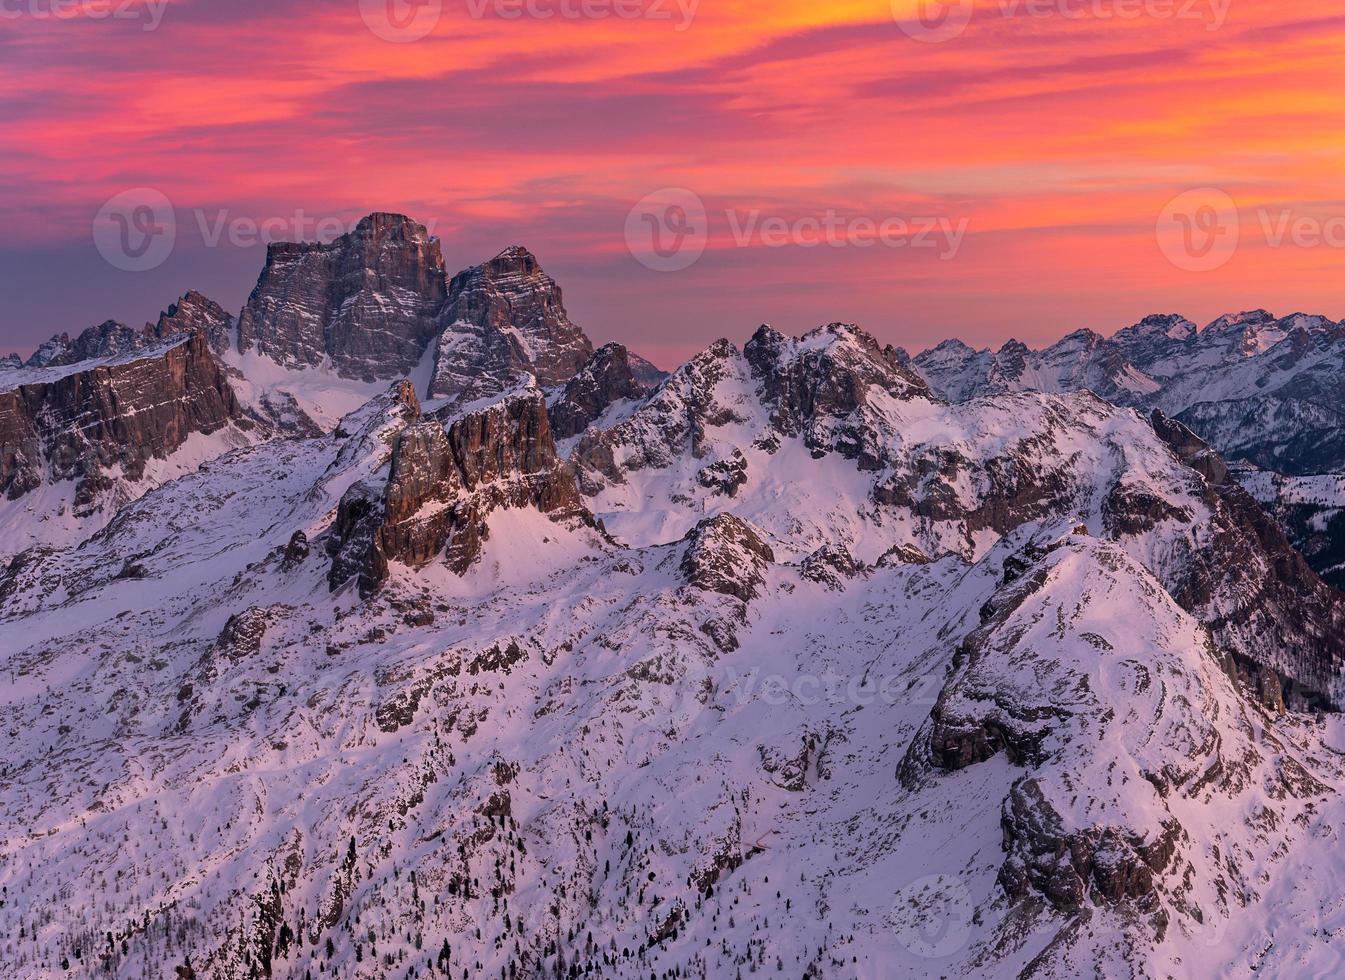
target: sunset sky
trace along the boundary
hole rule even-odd
[[[952,335],[977,344],[1050,341],[1082,325],[1108,333],[1151,312],[1181,312],[1202,323],[1225,311],[1259,307],[1345,317],[1345,17],[1337,0],[977,0],[974,8],[889,0],[448,0],[409,10],[354,0],[67,0],[58,17],[49,0],[0,0],[0,350],[28,351],[47,336],[111,318],[141,324],[190,286],[238,311],[262,266],[265,246],[246,240],[248,220],[293,228],[295,213],[348,225],[368,211],[402,211],[432,226],[453,272],[517,242],[529,246],[564,287],[571,314],[598,341],[621,340],[667,367],[721,335],[742,342],[761,321],[795,333],[832,320],[852,321],[914,351]],[[91,229],[106,200],[138,187],[159,191],[171,202],[177,237],[171,256],[150,271],[124,272],[100,256]],[[638,201],[667,188],[685,189],[704,203],[709,236],[699,261],[673,272],[647,268],[627,248],[627,218]],[[1171,200],[1197,188],[1229,195],[1241,225],[1237,250],[1204,272],[1166,257],[1155,232]],[[966,231],[955,248],[935,234],[930,248],[874,241],[865,229],[892,219]],[[835,245],[805,241],[827,215],[859,232]],[[385,39],[403,13],[421,40]],[[766,221],[789,229],[780,243],[761,235]],[[222,214],[229,232],[210,242]]]

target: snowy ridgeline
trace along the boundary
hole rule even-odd
[[[1085,394],[1004,393],[953,406],[937,400],[895,352],[836,324],[795,342],[763,327],[743,349],[717,343],[645,395],[611,397],[612,385],[508,388],[496,402],[421,401],[432,354],[411,391],[227,356],[243,408],[292,403],[328,433],[248,430],[249,444],[155,481],[85,534],[21,555],[0,578],[0,717],[8,749],[0,766],[0,958],[14,976],[733,976],[761,972],[798,976],[1330,975],[1340,969],[1342,725],[1305,708],[1337,698],[1345,612],[1192,433]],[[598,420],[557,449],[544,422],[565,401]]]

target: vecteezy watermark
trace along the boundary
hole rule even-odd
[[[478,20],[490,17],[506,20],[532,19],[539,20],[627,20],[672,21],[677,32],[685,31],[692,25],[701,0],[466,0],[469,16]]]
[[[135,188],[117,194],[104,203],[95,216],[92,228],[93,240],[98,251],[109,264],[122,271],[141,272],[156,268],[164,263],[172,253],[177,238],[177,222],[172,204],[163,193],[152,188]]]
[[[978,11],[984,17],[1111,21],[1137,21],[1146,19],[1161,21],[1185,20],[1202,22],[1210,32],[1220,29],[1226,21],[1233,0],[991,0],[979,3],[975,0],[891,0],[892,15],[901,30],[913,39],[927,43],[940,43],[954,39],[964,33]]]
[[[376,37],[391,43],[408,43],[420,40],[432,33],[442,17],[443,9],[443,0],[359,0],[360,14],[366,26]]]
[[[768,215],[761,208],[747,209],[726,208],[722,212],[722,230],[734,247],[801,248],[829,247],[934,249],[942,261],[956,257],[969,227],[969,219],[944,216],[848,215],[831,208],[817,214],[797,216]],[[664,188],[642,198],[629,210],[625,223],[625,239],[629,251],[642,265],[659,272],[678,271],[689,267],[701,257],[710,239],[711,216],[700,197],[686,188]]]
[[[901,30],[913,39],[925,43],[940,43],[958,37],[967,29],[974,12],[975,0],[891,0],[892,15]]]
[[[672,22],[677,32],[685,31],[692,25],[701,0],[465,0],[467,15],[472,19],[585,21],[589,20],[664,21]],[[361,16],[369,30],[383,40],[395,43],[406,43],[420,40],[434,31],[444,14],[443,0],[359,0]]]
[[[96,20],[134,20],[142,22],[142,31],[155,31],[161,23],[171,0],[0,0],[0,19],[67,20],[81,19]]]
[[[1272,248],[1345,248],[1345,214],[1324,216],[1287,208],[1258,208],[1249,216],[1242,211],[1232,196],[1219,188],[1205,187],[1184,192],[1171,199],[1161,211],[1156,223],[1156,238],[1160,251],[1175,267],[1192,272],[1209,272],[1225,266],[1234,256],[1243,242],[1259,238],[1262,245]]]
[[[704,252],[708,239],[708,216],[701,198],[693,192],[684,188],[664,188],[645,196],[630,209],[625,222],[625,241],[630,252],[641,264],[653,270],[663,272],[679,271],[693,265]]]
[[[757,668],[743,674],[729,667],[721,682],[721,703],[745,704],[756,701],[775,707],[787,705],[806,706],[824,705],[837,706],[908,705],[934,707],[945,683],[944,673],[900,674],[877,676],[869,674],[842,674],[831,670],[822,673],[762,674]]]
[[[97,250],[109,264],[122,271],[141,272],[158,268],[170,257],[182,234],[192,229],[206,248],[230,247],[249,248],[281,242],[331,241],[354,230],[360,220],[333,216],[314,216],[299,208],[290,214],[261,217],[233,213],[227,209],[208,210],[197,208],[180,215],[165,194],[153,188],[135,188],[112,196],[98,211],[92,225],[92,236]],[[425,222],[426,231],[432,236],[436,221]]]
[[[975,902],[966,884],[955,875],[933,874],[912,881],[897,892],[888,917],[898,942],[917,957],[941,960],[966,948],[970,938]]]
[[[1216,188],[1198,188],[1183,193],[1169,201],[1160,214],[1155,227],[1159,249],[1172,264],[1187,271],[1211,271],[1225,265],[1237,250],[1240,237],[1240,223],[1236,204],[1228,194]]]

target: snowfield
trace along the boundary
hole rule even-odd
[[[1237,473],[1185,426],[1080,392],[998,391],[949,403],[862,330],[835,323],[795,340],[763,327],[741,348],[722,340],[637,397],[597,376],[581,394],[503,373],[472,394],[419,400],[444,380],[452,343],[427,346],[409,382],[350,380],[319,359],[284,368],[257,350],[220,354],[254,427],[241,442],[187,440],[95,525],[63,522],[59,483],[4,503],[0,518],[0,739],[0,962],[13,977],[747,977],[1305,977],[1345,972],[1345,726],[1340,715],[1345,599],[1322,583],[1243,487],[1287,505],[1340,488]],[[594,423],[557,443],[547,418],[581,398]],[[524,346],[532,362],[548,361],[537,329]],[[521,288],[507,268],[493,287],[512,298]],[[1185,334],[1167,322],[1149,331],[1177,344]]]

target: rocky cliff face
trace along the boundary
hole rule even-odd
[[[237,400],[219,363],[212,357],[207,335],[194,333],[156,348],[146,349],[83,369],[57,373],[49,380],[19,384],[0,393],[0,491],[13,500],[47,482],[77,480],[76,506],[86,506],[117,479],[140,480],[150,459],[165,459],[194,433],[210,434],[232,423],[243,424]]]
[[[235,321],[221,306],[194,290],[190,290],[164,312],[152,328],[152,335],[161,340],[193,333],[203,333],[211,350],[218,354],[230,349],[234,344]]]
[[[871,336],[853,325],[835,323],[812,332],[802,340],[788,339],[768,326],[760,327],[742,351],[758,384],[763,404],[769,408],[771,425],[778,437],[799,437],[814,454],[835,451],[858,462],[862,469],[875,469],[879,464],[878,454],[868,435],[870,406],[884,395],[897,402],[932,398],[925,381],[905,366],[893,347],[881,347]]]
[[[244,352],[254,347],[285,366],[318,366],[328,357],[339,375],[368,382],[407,374],[416,365],[437,331],[436,319],[445,298],[444,267],[439,245],[423,226],[402,215],[376,213],[362,219],[353,231],[329,243],[280,243],[269,246],[265,267],[239,319],[239,345]]]
[[[497,509],[531,507],[558,520],[574,518],[591,520],[580,500],[572,471],[558,458],[547,420],[545,397],[534,387],[445,424],[443,417],[413,415],[415,421],[396,433],[386,479],[376,476],[352,485],[342,498],[327,550],[334,557],[328,581],[333,590],[357,575],[361,592],[370,596],[387,581],[389,561],[418,568],[441,556],[453,572],[463,575],[476,560],[489,533],[488,516]],[[412,402],[415,394],[404,384],[403,402]]]
[[[513,245],[489,261],[456,274],[449,284],[447,301],[439,318],[443,333],[439,340],[430,396],[468,401],[504,391],[518,373],[531,373],[543,387],[563,384],[576,374],[593,353],[593,346],[581,329],[568,319],[559,285],[542,270],[535,256],[525,248]]]
[[[631,355],[623,345],[610,343],[597,350],[586,364],[568,381],[550,405],[548,412],[553,436],[559,440],[579,435],[614,405],[623,401],[642,399],[649,393],[648,387],[636,377]]]
[[[138,331],[126,325],[110,320],[85,330],[72,340],[64,333],[45,341],[26,363],[25,367],[38,368],[67,366],[91,359],[112,358],[142,350],[154,344],[155,338],[146,331]]]

